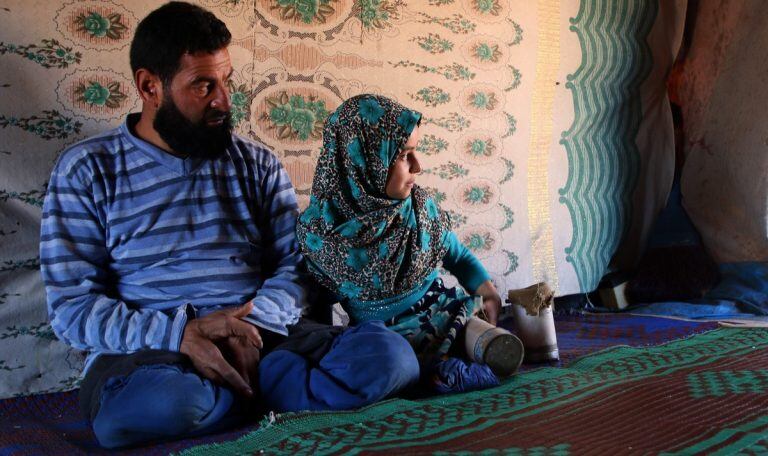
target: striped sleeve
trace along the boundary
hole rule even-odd
[[[443,260],[443,266],[458,279],[459,283],[470,293],[474,293],[481,284],[490,278],[490,276],[485,268],[482,264],[467,247],[462,244],[454,233],[451,230],[447,235],[445,241],[448,247],[446,254]]]
[[[115,297],[114,284],[108,267],[109,255],[106,249],[104,212],[94,203],[98,192],[93,185],[84,183],[88,176],[97,175],[96,170],[89,170],[85,154],[70,154],[62,157],[52,174],[43,208],[40,249],[41,269],[47,296],[47,308],[53,331],[64,342],[78,349],[106,353],[129,353],[148,348],[178,351],[187,317],[187,306],[181,306],[167,313],[150,309],[134,309]]]
[[[272,314],[276,312],[283,317],[285,324],[291,325],[297,321],[306,305],[305,274],[295,232],[295,227],[298,210],[295,192],[287,173],[281,164],[276,159],[266,170],[260,186],[262,225],[264,236],[264,246],[265,274],[269,274],[253,300],[254,308],[249,320],[261,326],[265,326],[279,333],[286,332],[284,327],[274,327],[264,320],[264,310],[270,309]]]

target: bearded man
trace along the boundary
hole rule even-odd
[[[350,409],[384,399],[418,380],[419,364],[406,340],[377,322],[346,329],[311,322],[302,317],[307,304],[306,279],[294,232],[298,209],[293,188],[282,165],[265,146],[232,134],[229,86],[233,71],[227,47],[232,39],[226,25],[205,9],[187,3],[171,2],[150,13],[138,26],[130,50],[132,73],[143,106],[141,113],[129,114],[120,127],[80,142],[63,152],[51,175],[44,207],[41,235],[41,262],[52,329],[62,341],[89,353],[80,395],[81,405],[103,447],[121,447],[209,433],[246,418],[258,419],[252,406],[279,411]]]

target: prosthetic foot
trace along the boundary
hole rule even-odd
[[[511,303],[511,310],[514,320],[514,329],[525,347],[525,362],[545,362],[559,359],[559,353],[554,322],[553,311],[554,293],[547,284],[542,282],[520,290],[509,290],[507,302]]]
[[[522,342],[514,335],[505,329],[496,327],[477,317],[472,317],[467,321],[465,336],[465,348],[470,359],[481,364],[485,364],[500,378],[509,376],[516,372],[523,360],[524,350]]]

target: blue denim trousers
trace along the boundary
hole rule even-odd
[[[386,328],[382,322],[373,321],[345,330],[334,337],[329,349],[321,356],[310,357],[278,347],[263,358],[259,366],[259,400],[262,410],[287,411],[353,409],[374,403],[393,395],[418,381],[419,365],[413,350],[404,338]],[[190,364],[150,364],[139,366],[127,374],[108,378],[97,393],[98,409],[92,420],[95,435],[101,445],[108,448],[131,446],[149,442],[191,437],[222,430],[242,420],[255,419],[259,416],[247,416],[249,408],[244,405],[245,400],[226,387],[216,384],[198,375]]]

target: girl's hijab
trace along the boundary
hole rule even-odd
[[[385,191],[389,167],[421,119],[421,114],[408,109],[394,101],[378,95],[359,95],[344,102],[325,122],[323,133],[323,147],[314,178],[309,206],[299,217],[297,233],[302,252],[305,256],[311,273],[325,286],[343,297],[364,301],[387,299],[407,294],[420,286],[435,269],[445,253],[449,222],[426,191],[414,185],[410,196],[402,200],[388,198]]]

